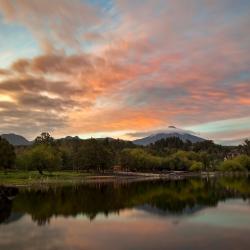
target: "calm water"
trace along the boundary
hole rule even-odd
[[[245,178],[191,179],[179,181],[161,181],[120,184],[95,184],[61,187],[52,187],[40,189],[22,189],[18,190],[0,187],[0,249],[34,250],[59,249],[100,249],[105,250],[134,249],[138,250],[153,249],[250,249],[250,178]]]

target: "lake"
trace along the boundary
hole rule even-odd
[[[93,250],[98,249],[107,250],[134,249],[138,250],[149,249],[210,249],[250,249],[250,204],[249,200],[250,194],[250,177],[221,177],[219,178],[191,178],[182,180],[126,182],[95,183],[76,185],[35,187],[29,188],[14,188],[0,187],[0,250],[10,250],[83,249]]]

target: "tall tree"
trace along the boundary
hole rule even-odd
[[[18,155],[16,163],[18,168],[21,169],[32,170],[36,170],[41,174],[43,174],[43,171],[47,171],[51,172],[57,170],[61,167],[62,163],[62,161],[61,154],[53,147],[49,145],[45,145],[41,144],[40,145],[36,145],[29,149],[24,151],[23,153]]]
[[[5,170],[10,168],[14,166],[16,156],[15,153],[14,146],[9,143],[6,139],[0,137],[0,168],[3,168]]]
[[[250,155],[250,140],[246,139],[244,142],[243,146],[242,144],[243,153],[248,155],[249,157]]]
[[[109,148],[104,146],[101,142],[97,140],[92,138],[93,139],[86,140],[84,144],[80,147],[78,154],[78,158],[79,168],[83,169],[87,169],[98,170],[98,171],[107,169],[108,168],[112,167],[113,161],[113,155]]]
[[[36,145],[40,144],[53,145],[54,143],[54,138],[47,132],[42,132],[40,136],[36,137],[35,142]]]

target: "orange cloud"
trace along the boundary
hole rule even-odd
[[[231,118],[243,117],[249,115],[249,52],[248,20],[245,15],[236,19],[229,10],[223,11],[227,6],[223,1],[215,4],[205,0],[203,8],[195,1],[181,4],[177,1],[148,1],[142,4],[138,1],[132,4],[124,0],[115,1],[112,10],[116,12],[116,17],[106,9],[79,1],[56,0],[52,1],[8,1],[0,0],[1,13],[5,21],[20,24],[31,30],[42,47],[41,54],[32,58],[21,58],[13,63],[8,69],[1,70],[0,91],[5,95],[11,96],[18,105],[2,103],[0,118],[4,121],[1,130],[9,130],[8,118],[18,120],[17,125],[25,125],[27,120],[32,124],[37,124],[31,133],[37,133],[41,130],[51,129],[59,131],[58,134],[71,133],[79,134],[102,131],[141,130],[159,128],[172,124],[184,126]]]
[[[240,98],[239,99],[239,103],[243,105],[250,105],[250,98],[244,97]]]

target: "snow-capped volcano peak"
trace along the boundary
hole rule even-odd
[[[135,140],[134,143],[138,145],[148,145],[162,139],[165,139],[171,137],[177,137],[184,141],[186,141],[188,140],[194,143],[197,142],[206,140],[196,135],[191,131],[181,129],[174,126],[169,126],[167,129],[155,131],[155,132],[148,136],[140,139]]]
[[[178,128],[174,126],[167,126],[169,127],[163,130],[158,130],[153,133],[148,137],[152,137],[158,134],[172,134],[174,133],[183,135],[184,134],[190,134],[195,135],[195,133],[191,131]]]

